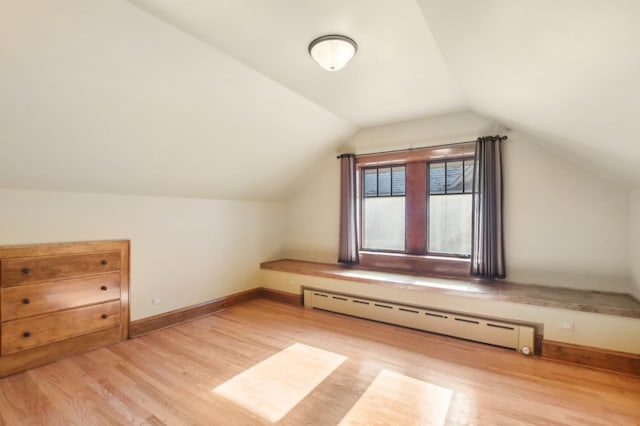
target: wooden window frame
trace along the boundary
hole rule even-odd
[[[473,156],[467,156],[465,157],[459,157],[435,160],[426,162],[426,186],[424,189],[426,192],[426,199],[424,204],[427,206],[426,216],[425,238],[427,238],[431,218],[429,210],[430,197],[434,196],[438,197],[442,196],[459,195],[464,195],[473,196],[473,185],[471,184],[471,190],[467,191],[465,186],[464,169],[464,164],[470,160],[473,164],[474,158]],[[463,162],[463,171],[462,192],[449,192],[447,185],[447,176],[446,174],[448,166],[451,162]],[[443,164],[445,168],[445,185],[443,193],[436,193],[432,194],[430,191],[430,166],[434,164]],[[424,248],[424,252],[428,255],[446,257],[464,258],[469,259],[471,255],[464,255],[449,253],[430,251],[429,248],[429,242],[425,239]]]
[[[469,277],[470,259],[448,255],[427,253],[427,204],[428,190],[427,163],[469,158],[475,156],[475,144],[471,142],[458,144],[374,154],[365,154],[356,156],[358,225],[359,233],[358,246],[361,266],[377,269],[397,271],[425,275],[464,277]],[[405,213],[405,252],[374,251],[362,249],[362,204],[363,198],[362,170],[366,168],[398,166],[405,165],[406,180],[405,193],[406,208]]]
[[[390,164],[392,165],[368,166],[357,169],[357,179],[359,184],[358,189],[358,223],[357,225],[359,230],[358,235],[358,247],[360,252],[398,253],[402,254],[406,252],[406,239],[404,249],[400,250],[364,248],[362,225],[364,222],[362,215],[362,204],[366,198],[396,198],[400,197],[405,198],[405,206],[407,193],[406,190],[406,164]],[[398,195],[393,195],[393,167],[405,167],[405,193]],[[365,196],[364,191],[364,170],[376,170],[377,180],[377,186],[376,190],[377,194],[374,196]],[[391,173],[390,190],[390,195],[379,195],[379,169],[389,168]],[[405,227],[405,235],[406,233],[406,225]]]

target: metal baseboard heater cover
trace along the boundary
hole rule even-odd
[[[304,307],[314,308],[392,324],[436,333],[494,345],[513,349],[527,355],[534,354],[534,327],[524,325],[486,319],[450,312],[440,311],[388,302],[310,289],[304,289]]]

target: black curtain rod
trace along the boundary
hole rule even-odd
[[[396,150],[368,153],[357,155],[360,156],[364,156],[373,155],[394,153],[405,152],[410,152],[414,150],[444,148],[442,147],[454,146],[472,143],[476,143],[477,139],[476,140],[460,142],[455,143],[432,146],[403,149]],[[505,135],[506,136],[495,135],[497,136],[489,136],[494,142],[495,140],[506,141],[509,137]],[[337,156],[337,159],[348,156],[355,155],[353,154],[342,154]]]

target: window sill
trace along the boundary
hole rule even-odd
[[[421,275],[462,278],[470,279],[470,260],[466,258],[462,258],[439,256],[411,255],[400,253],[386,253],[366,251],[360,251],[360,265],[368,268]]]
[[[640,303],[629,294],[584,290],[500,281],[489,282],[471,278],[467,275],[466,279],[442,279],[406,273],[397,273],[371,270],[360,265],[353,266],[284,259],[260,264],[261,269],[278,271],[334,279],[400,288],[415,291],[427,291],[456,296],[470,297],[485,300],[499,301],[532,305],[634,318],[640,318]]]

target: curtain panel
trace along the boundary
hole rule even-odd
[[[473,185],[472,226],[471,275],[486,279],[505,278],[503,223],[503,190],[501,150],[501,141],[507,137],[494,136],[480,137],[476,142]]]
[[[358,243],[357,216],[356,199],[357,201],[356,186],[356,163],[354,154],[343,154],[338,157],[340,160],[340,220],[339,243],[339,258],[337,262],[347,264],[359,264]]]

